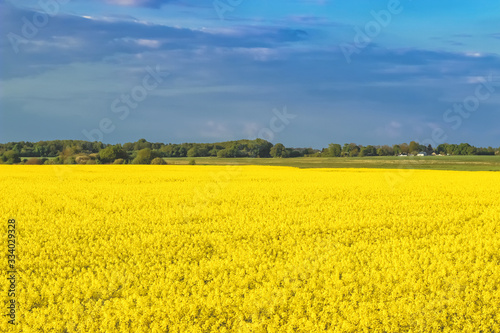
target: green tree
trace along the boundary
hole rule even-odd
[[[356,145],[355,143],[351,143],[347,146],[349,146],[349,152],[348,156],[353,157],[355,157],[359,155],[361,149],[360,146]]]
[[[391,147],[387,145],[384,145],[380,147],[376,150],[376,152],[378,156],[393,156],[394,154],[394,149]]]
[[[151,148],[151,143],[147,142],[144,138],[140,139],[134,144],[134,150],[140,150],[148,148],[152,149]]]
[[[328,149],[328,156],[335,157],[340,157],[342,152],[342,147],[338,144],[330,143]]]
[[[193,147],[188,150],[186,154],[188,158],[189,157],[192,157],[209,156],[209,153],[208,148],[202,145],[194,144]]]
[[[240,151],[237,144],[233,144],[230,148],[228,148],[218,151],[217,156],[217,157],[228,158],[237,157],[241,157],[242,153]]]
[[[99,157],[100,159],[102,164],[112,163],[117,159],[127,159],[128,155],[126,151],[118,144],[118,145],[109,146],[99,152]]]
[[[402,143],[400,146],[401,153],[406,154],[408,154],[410,152],[409,147],[407,143]]]
[[[419,143],[415,141],[411,141],[409,145],[409,152],[411,153],[420,152],[420,147]]]
[[[214,148],[210,150],[208,154],[210,155],[208,156],[217,156],[217,154],[219,150],[215,147]]]
[[[145,149],[141,149],[137,154],[137,155],[132,162],[132,164],[150,164],[152,160],[156,157],[153,151],[149,148],[143,148]]]
[[[455,152],[457,145],[453,144],[445,144],[445,148],[446,154],[453,155],[455,154]]]
[[[233,156],[230,156],[229,149],[223,149],[218,151],[217,152],[217,157],[220,158],[228,158]]]
[[[446,148],[447,144],[445,143],[443,144],[441,144],[437,146],[436,151],[437,154],[446,154]]]
[[[258,138],[255,140],[255,144],[257,149],[257,156],[255,157],[270,157],[270,151],[273,146],[273,144],[272,143],[268,141],[263,139]]]
[[[123,145],[123,149],[126,151],[133,151],[134,149],[134,143],[128,142],[124,144]]]
[[[351,148],[349,144],[347,143],[345,143],[342,148],[341,156],[349,156],[349,155]]]
[[[426,153],[429,155],[430,155],[435,152],[431,144],[427,144],[429,145],[425,148]]]
[[[272,147],[270,151],[271,158],[272,157],[277,158],[281,158],[288,157],[286,149],[284,145],[280,143],[278,143]]]
[[[365,156],[375,156],[377,155],[377,151],[375,147],[371,145],[367,145],[369,146],[363,147],[360,149],[360,153],[359,155],[360,157]]]
[[[21,160],[19,156],[19,153],[13,150],[9,150],[9,151],[4,152],[2,160],[7,164],[21,163]]]

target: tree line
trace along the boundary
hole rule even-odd
[[[436,154],[437,155],[494,155],[499,153],[500,148],[494,148],[490,147],[486,148],[479,147],[475,147],[467,143],[455,144],[440,144],[434,149],[430,144],[426,146],[412,140],[409,144],[406,143],[398,144],[391,146],[386,145],[380,146],[366,145],[368,146],[357,145],[354,143],[347,143],[342,146],[338,144],[331,143],[328,148],[323,149],[320,155],[322,156],[337,157],[353,157],[376,156],[416,155],[420,153],[425,153],[428,155]]]
[[[79,140],[60,140],[32,142],[11,142],[0,145],[0,163],[5,164],[138,164],[165,164],[164,158],[181,157],[207,157],[230,158],[242,157],[255,158],[329,157],[350,157],[415,155],[421,152],[442,155],[494,155],[499,153],[499,148],[485,148],[472,146],[468,143],[454,144],[441,144],[434,148],[430,145],[426,146],[414,141],[391,146],[385,145],[381,146],[371,145],[364,146],[353,143],[346,143],[342,146],[332,142],[328,147],[321,150],[310,148],[288,148],[280,143],[274,144],[263,139],[230,141],[214,143],[187,143],[177,144],[153,143],[141,138],[139,141],[113,145],[100,142],[91,142]]]

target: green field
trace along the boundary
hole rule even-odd
[[[187,165],[190,161],[194,159],[197,165],[260,165],[289,166],[301,168],[362,168],[411,169],[447,170],[466,171],[500,171],[500,155],[493,156],[437,156],[415,157],[350,157],[346,158],[318,157],[276,158],[227,158],[205,157],[187,158],[189,157],[175,158],[163,158],[167,163],[173,165]],[[50,157],[47,159],[54,159],[54,157]]]
[[[212,157],[182,158],[164,158],[168,164],[181,165],[187,164],[190,160],[194,159],[197,165],[261,165],[290,166],[302,168],[388,168],[423,169],[469,171],[500,171],[500,156],[438,156],[416,157],[357,157],[341,158],[321,157],[277,158],[229,158],[225,159]]]

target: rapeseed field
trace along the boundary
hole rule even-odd
[[[288,167],[246,166],[134,166],[130,165],[64,166],[2,166],[0,170],[1,201],[0,210],[6,231],[8,219],[16,219],[17,283],[16,332],[500,332],[500,173],[406,170],[346,169],[300,169]],[[2,283],[1,302],[8,304],[8,283]],[[5,318],[0,325],[0,331],[7,332],[12,327]]]

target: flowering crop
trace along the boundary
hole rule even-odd
[[[414,171],[395,185],[387,181],[386,174],[402,172],[397,170],[348,169],[300,169],[285,167],[242,166],[229,169],[222,166],[66,166],[63,176],[50,166],[0,166],[0,183],[2,190],[1,215],[5,223],[12,217],[17,221],[18,310],[16,331],[23,332],[398,332],[500,332],[500,173],[490,172]],[[2,283],[1,302],[7,303],[7,283]],[[0,324],[0,331],[5,332],[11,327],[4,318]]]

